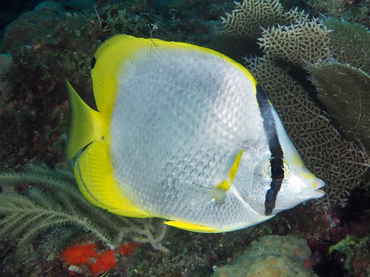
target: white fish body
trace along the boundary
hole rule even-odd
[[[96,52],[92,72],[95,99],[99,112],[91,110],[69,85],[74,119],[72,124],[67,156],[72,157],[84,146],[92,142],[76,161],[75,174],[81,191],[90,202],[114,213],[126,216],[143,217],[159,217],[168,219],[167,224],[188,230],[202,232],[222,232],[244,228],[265,221],[279,212],[293,207],[306,200],[323,196],[324,192],[319,189],[325,184],[305,168],[297,151],[288,137],[277,114],[264,93],[253,77],[245,68],[220,53],[190,44],[141,39],[123,35],[110,38]]]

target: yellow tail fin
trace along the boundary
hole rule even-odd
[[[108,112],[98,112],[89,107],[80,97],[68,81],[67,84],[70,96],[70,102],[72,113],[72,120],[67,148],[67,158],[71,159],[84,147],[90,144],[77,160],[74,170],[77,183],[81,192],[88,201],[97,206],[116,214],[134,217],[150,217],[150,215],[135,205],[135,201],[127,199],[114,176],[113,167],[110,159],[109,150],[110,146],[109,142],[108,133],[110,122]]]
[[[91,108],[84,102],[71,85],[67,80],[66,82],[69,93],[70,99],[70,104],[72,112],[72,117],[67,147],[67,159],[72,159],[77,153],[81,149],[93,141],[99,139],[98,137],[99,135],[97,131],[102,127],[98,125],[100,125],[101,121],[101,117],[100,113],[96,111]]]

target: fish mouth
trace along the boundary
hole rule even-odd
[[[323,180],[316,178],[316,180],[314,182],[314,188],[315,188],[313,193],[313,197],[315,198],[319,198],[325,195],[325,193],[321,188],[325,186],[325,182]]]

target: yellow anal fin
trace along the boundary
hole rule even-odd
[[[127,198],[127,197],[123,192],[124,190],[115,178],[107,147],[104,143],[92,142],[81,155],[75,165],[74,169],[76,178],[80,191],[88,201],[97,206],[119,215],[133,217],[153,217],[134,204],[135,200]]]
[[[220,230],[200,225],[189,223],[178,221],[165,221],[164,223],[167,225],[175,227],[181,229],[194,232],[209,233],[214,233],[223,232]]]

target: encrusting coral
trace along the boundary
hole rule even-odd
[[[268,235],[257,241],[252,242],[251,246],[239,257],[238,257],[236,262],[229,266],[217,267],[213,276],[214,277],[258,277],[272,277],[276,276],[295,277],[301,277],[318,276],[311,273],[309,259],[311,252],[305,241],[305,240],[293,237]]]
[[[308,81],[308,74],[304,66],[318,62],[330,62],[333,58],[333,53],[340,53],[340,48],[331,43],[336,36],[338,46],[340,42],[340,34],[344,33],[348,37],[348,33],[329,29],[335,24],[327,24],[319,19],[309,19],[308,15],[304,16],[302,12],[285,25],[271,23],[265,28],[256,42],[263,48],[264,54],[262,58],[252,57],[245,58],[246,65],[266,92],[282,120],[289,136],[299,151],[306,166],[327,184],[325,188],[327,197],[320,201],[325,201],[328,206],[332,203],[344,205],[351,190],[366,180],[370,164],[369,156],[357,137],[345,138],[339,133],[335,124],[322,109],[324,105],[319,103],[321,98],[315,99],[315,90]],[[244,17],[233,12],[234,17],[227,20],[240,28],[247,28],[249,27],[235,22]],[[337,84],[333,83],[328,74],[320,75],[320,84],[324,78],[330,79],[326,83],[334,87],[324,89],[334,91]],[[358,101],[348,108],[358,119]],[[368,130],[366,120],[360,120],[358,128]],[[357,96],[362,92],[350,90],[345,92]],[[353,62],[358,65],[359,55],[354,55]],[[350,48],[350,37],[345,44],[345,48]],[[241,30],[236,30],[235,35],[246,33]],[[241,12],[240,4],[236,4],[236,11]],[[346,54],[347,62],[351,63],[351,56]],[[259,19],[260,25],[265,24],[265,19]],[[230,26],[224,22],[226,29],[230,31]],[[276,17],[283,13],[278,9]],[[251,1],[247,0],[243,2],[244,6]],[[311,76],[313,83],[317,84],[316,80]],[[331,104],[340,106],[340,103],[334,103]],[[265,15],[267,19],[272,17],[269,15]],[[248,12],[244,11],[245,15],[249,16]],[[344,21],[339,24],[346,24]]]
[[[60,170],[52,171],[43,167],[32,167],[26,172],[21,173],[9,172],[1,172],[0,179],[3,190],[0,194],[0,215],[5,216],[0,222],[0,239],[8,239],[18,238],[18,248],[22,249],[32,242],[35,236],[52,227],[68,225],[72,225],[88,232],[106,245],[113,249],[119,248],[124,238],[127,237],[135,241],[143,243],[150,243],[156,250],[168,251],[160,242],[165,235],[166,227],[161,221],[153,219],[130,219],[112,214],[90,204],[81,194],[76,185],[72,174]],[[12,186],[17,186],[28,184],[22,193],[13,190]]]
[[[345,258],[344,266],[347,270],[350,276],[369,276],[370,271],[366,269],[366,264],[368,263],[370,256],[368,249],[370,245],[370,239],[368,235],[362,238],[359,238],[353,235],[347,235],[346,237],[336,244],[331,246],[329,249],[329,254],[332,254],[333,251],[338,251],[346,255],[346,260]]]

